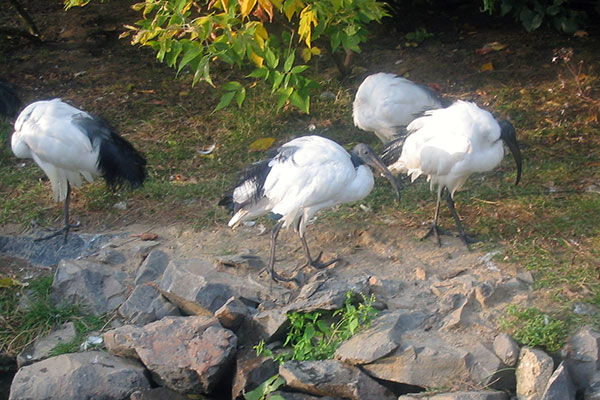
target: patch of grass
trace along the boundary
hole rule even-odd
[[[2,318],[0,320],[0,351],[12,354],[16,354],[39,337],[46,335],[54,328],[66,322],[73,321],[76,326],[78,337],[83,336],[86,332],[97,329],[105,324],[105,317],[94,317],[83,312],[79,306],[71,304],[53,305],[50,299],[51,288],[53,277],[47,276],[30,282],[28,288],[14,287],[0,288],[0,306]],[[22,303],[23,299],[27,299],[26,303]]]
[[[266,355],[282,363],[289,360],[303,361],[308,360],[322,360],[332,358],[336,350],[342,342],[348,339],[358,332],[360,328],[367,328],[378,312],[373,306],[375,299],[374,295],[368,298],[363,295],[362,301],[356,305],[354,301],[355,295],[348,291],[342,308],[332,312],[317,311],[310,313],[304,313],[294,312],[287,315],[290,325],[286,339],[283,344],[284,348],[288,345],[289,349],[275,354],[267,348],[264,340],[254,347],[258,355]]]
[[[535,308],[527,308],[513,305],[509,305],[506,310],[506,314],[501,320],[501,325],[503,329],[512,335],[515,340],[524,345],[544,348],[550,352],[556,352],[563,346],[566,340],[568,333],[567,323],[558,319],[548,315]]]

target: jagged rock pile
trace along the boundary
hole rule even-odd
[[[243,398],[243,394],[278,372],[286,382],[277,392],[287,399],[360,399],[503,400],[513,395],[522,400],[574,400],[577,393],[586,400],[600,399],[600,334],[587,328],[575,334],[560,354],[549,355],[538,349],[518,346],[510,336],[497,332],[494,322],[505,304],[529,298],[533,278],[527,273],[509,277],[495,268],[484,268],[490,257],[480,260],[482,273],[452,267],[444,272],[423,267],[384,276],[379,267],[351,268],[338,267],[314,273],[301,287],[287,287],[270,282],[260,259],[249,253],[219,257],[179,258],[158,242],[119,237],[95,254],[81,259],[60,261],[53,282],[53,300],[79,303],[95,314],[115,313],[112,328],[102,335],[105,348],[53,357],[48,356],[55,344],[76,337],[73,325],[68,323],[49,336],[38,340],[17,357],[19,369],[11,386],[10,399],[185,399],[188,394],[204,394],[213,399]],[[274,345],[283,338],[287,325],[286,313],[293,311],[333,310],[343,305],[347,291],[365,294],[376,293],[381,311],[370,327],[339,346],[334,359],[322,361],[290,361],[280,365],[268,358],[256,357],[253,347],[261,338]],[[424,389],[436,389],[437,395]]]

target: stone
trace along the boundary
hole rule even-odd
[[[517,363],[519,355],[519,347],[517,343],[509,334],[505,333],[501,333],[494,338],[493,346],[495,354],[509,367],[514,367]]]
[[[508,400],[509,396],[505,392],[483,391],[459,391],[461,392],[456,392],[437,394],[430,396],[423,396],[419,395],[418,397],[409,395],[404,395],[399,397],[398,400]]]
[[[442,341],[433,342],[419,345],[415,344],[406,344],[399,348],[393,353],[372,363],[363,365],[363,370],[373,377],[394,382],[424,387],[436,387],[453,386],[458,382],[468,381],[469,375],[467,361],[470,353],[458,348],[453,348]]]
[[[469,316],[470,312],[471,305],[473,304],[474,293],[474,289],[471,289],[466,296],[462,296],[462,299],[454,311],[449,314],[445,319],[442,328],[444,330],[451,330],[463,326],[463,327],[467,325],[467,317]]]
[[[600,400],[600,371],[597,371],[591,379],[589,384],[587,388],[585,389],[584,394],[584,400]]]
[[[154,388],[138,390],[132,393],[129,399],[132,400],[190,400],[189,397],[178,393],[170,389],[163,387]]]
[[[19,369],[12,382],[9,400],[28,400],[51,399],[71,400],[90,399],[123,399],[128,398],[130,394],[139,389],[149,388],[150,384],[143,367],[138,361],[116,357],[104,352],[92,351],[88,352],[66,354],[46,359]]]
[[[219,321],[223,327],[235,331],[238,329],[245,320],[249,319],[252,314],[248,306],[240,300],[232,296],[223,306],[216,310],[214,315]]]
[[[553,371],[553,359],[543,351],[525,346],[521,349],[516,371],[516,378],[517,382],[516,389],[516,393],[519,400],[539,400],[548,384]]]
[[[397,397],[383,386],[356,367],[346,365],[336,360],[324,360],[320,361],[287,361],[279,367],[279,373],[285,380],[287,386],[311,394],[319,396],[331,396],[357,400],[391,400]]]
[[[127,275],[120,270],[106,264],[83,260],[61,260],[55,272],[51,298],[56,303],[78,304],[86,308],[86,310],[95,315],[99,315],[116,310],[125,300],[128,292],[127,281]]]
[[[202,316],[180,317],[169,316],[141,327],[126,325],[103,334],[106,347],[111,354],[139,359],[150,372],[155,382],[181,393],[210,393],[218,383],[220,379],[230,368],[236,352],[237,338],[234,333],[221,327],[216,318]]]
[[[156,249],[151,251],[139,267],[134,281],[135,285],[138,285],[149,282],[154,282],[160,279],[169,262],[169,258],[167,254],[160,250]]]
[[[136,325],[144,325],[162,318],[169,315],[181,315],[178,308],[163,297],[155,286],[148,284],[143,284],[135,287],[133,291],[119,309],[119,314],[124,318],[126,322]]]
[[[488,307],[495,290],[494,284],[487,282],[483,282],[475,287],[475,298],[480,305],[484,308]]]
[[[153,249],[160,245],[160,242],[155,240],[144,240],[136,242],[133,246],[132,251],[134,256],[140,258],[146,258]]]
[[[561,352],[566,365],[577,389],[583,390],[588,387],[593,377],[600,368],[600,333],[585,326],[569,339],[567,344],[564,347]]]
[[[69,322],[62,325],[46,336],[36,339],[35,341],[20,352],[17,357],[17,364],[19,368],[40,361],[49,357],[53,349],[59,344],[64,343],[68,343],[74,340],[76,336],[75,326],[73,322]]]
[[[236,370],[232,386],[232,399],[236,399],[246,393],[251,391],[270,378],[278,373],[279,363],[268,357],[250,357],[252,358],[238,359],[236,363]]]
[[[96,258],[98,261],[107,264],[116,265],[125,263],[126,259],[125,255],[121,252],[109,247],[101,249]]]
[[[544,392],[540,400],[575,400],[576,390],[569,373],[563,361],[552,375]]]
[[[493,351],[489,349],[480,342],[468,347],[469,355],[468,364],[471,380],[480,384],[483,386],[501,390],[514,390],[516,385],[515,379],[513,371],[509,370],[499,357],[497,357]]]

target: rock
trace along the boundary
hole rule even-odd
[[[388,312],[378,315],[376,319],[372,322],[372,326],[368,329],[360,332],[345,342],[341,344],[335,353],[335,358],[341,361],[355,365],[370,363],[389,354],[397,348],[399,344],[396,340],[398,333],[397,331],[401,329],[400,322],[403,312]]]
[[[232,296],[222,307],[215,311],[215,316],[219,321],[223,327],[234,331],[238,329],[243,322],[251,317],[251,312],[246,304]]]
[[[552,358],[542,351],[528,347],[523,347],[520,352],[518,363],[516,371],[517,388],[516,392],[519,400],[536,400],[540,399],[548,383],[553,371],[553,362]]]
[[[516,365],[518,360],[519,354],[519,347],[517,343],[510,335],[505,333],[501,333],[494,339],[493,346],[495,354],[509,367],[512,367]]]
[[[363,365],[363,370],[373,377],[394,382],[424,387],[442,387],[447,386],[451,387],[458,382],[464,382],[469,376],[467,362],[469,353],[461,349],[451,347],[441,341],[425,344],[406,344],[387,357],[382,358],[372,363]]]
[[[176,316],[181,315],[178,308],[163,297],[155,286],[148,284],[143,284],[137,286],[119,309],[119,314],[129,323],[136,325],[144,325],[162,318],[168,315]]]
[[[14,377],[11,387],[9,400],[28,400],[51,399],[71,400],[90,399],[125,399],[136,390],[150,387],[144,368],[136,361],[115,357],[104,352],[90,351],[90,352],[66,354],[47,359],[20,369]]]
[[[267,299],[279,298],[284,299],[291,293],[286,289],[274,286],[269,283],[263,284],[251,279],[248,274],[235,275],[219,271],[214,267],[213,263],[203,259],[191,259],[189,260],[170,260],[159,286],[163,295],[187,313],[199,315],[211,315],[218,309],[224,305],[230,297],[234,296],[240,299],[246,299],[259,303]]]
[[[559,365],[559,366],[553,373],[543,394],[540,400],[575,400],[576,390],[568,371],[565,366],[564,362]]]
[[[138,390],[131,394],[130,399],[131,400],[189,400],[191,399],[189,397],[178,393],[170,389],[163,387],[159,387],[157,388]]]
[[[132,251],[135,257],[142,258],[146,258],[153,249],[160,245],[160,242],[155,240],[144,240],[135,242],[133,248],[132,246]]]
[[[467,318],[470,313],[470,307],[473,303],[474,294],[474,290],[472,288],[466,296],[462,296],[462,299],[453,312],[446,317],[442,327],[443,330],[449,330],[463,326],[467,326]]]
[[[231,268],[240,269],[246,271],[257,271],[265,267],[264,263],[260,257],[251,253],[240,253],[242,254],[229,255],[225,255],[217,257],[214,260],[216,268],[221,271],[226,271]]]
[[[277,398],[274,396],[281,396],[285,400],[344,400],[336,397],[324,396],[325,397],[317,396],[313,396],[308,394],[297,392],[292,392],[274,391],[269,397],[269,399]]]
[[[600,333],[586,327],[587,328],[583,328],[570,338],[568,342],[562,350],[562,355],[569,372],[577,389],[584,389],[588,387],[593,377],[600,368]]]
[[[151,373],[155,382],[181,393],[211,392],[229,368],[236,351],[237,337],[230,331],[221,327],[217,319],[213,317],[198,316],[186,317],[174,317],[170,316],[141,327],[127,325],[105,333],[104,338],[107,349],[110,353],[121,356],[138,358]]]
[[[136,286],[144,283],[156,281],[161,278],[163,273],[167,266],[169,261],[168,255],[161,250],[155,249],[150,252],[141,265],[138,270],[134,282]]]
[[[495,290],[494,283],[484,282],[475,287],[475,298],[481,306],[481,307],[485,308],[489,306],[490,300]]]
[[[236,372],[233,380],[232,391],[232,399],[236,399],[245,393],[254,389],[271,377],[278,373],[279,363],[270,358],[264,357],[253,357],[245,359],[237,359]]]
[[[597,371],[590,381],[588,386],[584,392],[584,400],[600,400],[600,371]]]
[[[482,391],[461,391],[457,392],[438,394],[424,397],[420,395],[417,397],[409,395],[400,396],[397,400],[508,400],[509,396],[505,392]]]
[[[17,357],[17,364],[19,368],[39,361],[49,357],[52,350],[59,344],[64,343],[68,343],[74,340],[76,336],[75,326],[73,322],[69,322],[62,325],[48,335],[37,339],[31,344],[21,351]]]
[[[98,261],[107,264],[116,265],[125,263],[126,259],[125,255],[121,252],[109,247],[101,249],[96,258]]]
[[[52,300],[57,303],[63,302],[71,304],[78,304],[84,306],[86,310],[97,316],[117,309],[125,300],[128,289],[126,285],[126,274],[119,270],[106,264],[82,260],[62,260],[59,264],[55,273],[52,288]]]
[[[516,384],[513,371],[509,370],[503,362],[496,356],[494,352],[490,350],[480,342],[479,342],[468,348],[469,354],[468,364],[471,380],[483,386],[501,390],[514,390]]]
[[[279,367],[279,373],[285,380],[288,387],[319,396],[332,396],[360,400],[384,400],[397,398],[390,391],[362,372],[358,368],[346,365],[336,360],[324,360],[320,361],[287,361]]]

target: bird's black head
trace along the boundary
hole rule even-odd
[[[401,185],[394,177],[376,154],[371,147],[363,143],[359,143],[354,148],[351,155],[354,165],[357,166],[357,161],[360,161],[359,165],[363,163],[382,173],[391,183],[396,193],[398,199],[400,199],[400,195]]]
[[[515,128],[508,120],[503,120],[498,123],[501,129],[501,133],[500,137],[506,145],[507,145],[513,156],[517,165],[517,176],[515,186],[519,183],[521,177],[522,167],[522,161],[520,149],[517,141]]]

